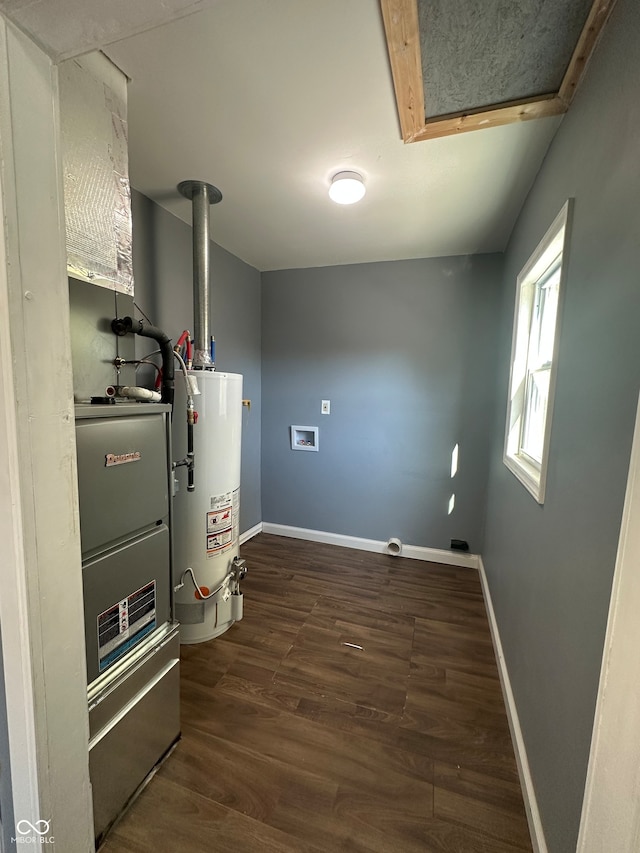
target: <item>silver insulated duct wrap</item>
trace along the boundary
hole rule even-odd
[[[203,181],[188,180],[180,183],[177,188],[181,194],[192,201],[193,262],[194,328],[194,353],[193,364],[195,368],[206,369],[213,369],[214,365],[211,354],[211,339],[209,323],[210,244],[209,225],[210,205],[218,203],[222,200],[222,193],[214,186]]]

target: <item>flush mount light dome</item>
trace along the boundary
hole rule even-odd
[[[329,191],[329,195],[332,200],[339,204],[352,204],[362,199],[366,191],[363,181],[362,176],[355,172],[346,171],[337,173],[333,178]]]

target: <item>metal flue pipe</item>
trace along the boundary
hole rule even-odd
[[[222,193],[214,186],[205,182],[193,180],[188,180],[180,183],[177,188],[181,194],[192,201],[193,263],[194,342],[194,350],[193,367],[203,369],[210,369],[214,367],[211,355],[211,340],[209,319],[210,249],[209,223],[210,205],[218,203],[222,200]]]

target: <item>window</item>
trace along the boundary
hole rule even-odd
[[[511,360],[510,388],[505,439],[504,461],[507,466],[539,502],[543,504],[557,360],[560,296],[563,279],[563,263],[570,206],[568,201],[531,257],[518,277]]]

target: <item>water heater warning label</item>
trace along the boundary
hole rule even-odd
[[[218,512],[207,512],[207,529],[208,533],[214,533],[231,527],[232,521],[232,510],[231,505]]]
[[[212,552],[216,550],[222,549],[232,544],[232,532],[231,529],[223,531],[211,536],[207,536],[207,551]]]
[[[238,537],[239,509],[239,489],[219,495],[210,497],[210,509],[206,514],[206,545],[207,557],[212,557],[231,549],[237,541]]]
[[[156,594],[155,580],[148,584],[106,610],[97,617],[99,669],[102,672],[155,628]]]

